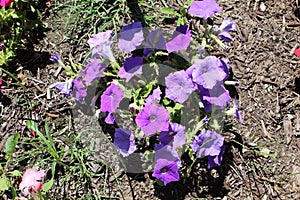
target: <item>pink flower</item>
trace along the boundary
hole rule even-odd
[[[299,48],[294,50],[294,54],[298,57],[300,57],[300,49]]]
[[[24,196],[27,196],[28,194],[36,192],[41,190],[43,183],[42,184],[42,179],[45,175],[45,174],[44,170],[37,171],[36,169],[27,169],[23,175],[22,180],[22,181],[19,186],[19,189],[23,191]]]
[[[14,0],[0,0],[0,6],[5,7],[9,6]]]

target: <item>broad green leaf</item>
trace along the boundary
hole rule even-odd
[[[6,154],[6,158],[9,159],[10,159],[13,153],[18,142],[19,137],[20,139],[20,135],[21,134],[18,133],[14,134],[8,137],[8,138],[5,144],[4,151]]]
[[[4,191],[9,189],[10,186],[8,178],[5,176],[1,176],[0,179],[0,191]]]
[[[171,8],[163,8],[159,10],[160,12],[164,14],[168,14],[178,16],[180,16],[180,14],[175,10]]]
[[[21,172],[18,170],[14,170],[13,172],[9,172],[14,176],[18,176],[17,177],[21,176]]]
[[[42,190],[46,192],[51,189],[52,186],[54,182],[54,179],[53,178],[51,179],[47,182],[43,184]]]

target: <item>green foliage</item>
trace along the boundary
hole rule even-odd
[[[21,134],[18,133],[14,134],[9,137],[8,138],[5,144],[4,152],[6,153],[6,158],[8,161],[11,157],[14,151],[20,137],[20,135]]]
[[[40,22],[41,13],[36,9],[38,5],[38,1],[34,0],[15,0],[10,7],[5,8],[1,6],[0,13],[0,46],[1,44],[0,51],[0,66],[6,65],[11,58],[16,55],[16,50],[24,46],[28,41],[33,30],[39,26]]]

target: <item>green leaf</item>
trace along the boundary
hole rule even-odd
[[[51,179],[47,182],[43,184],[42,190],[46,192],[51,189],[52,185],[53,187],[54,179],[53,178]]]
[[[13,153],[18,142],[19,137],[20,139],[20,135],[21,134],[18,133],[14,134],[8,137],[7,142],[6,140],[4,151],[6,154],[6,158],[9,159],[10,159]]]
[[[168,14],[178,16],[180,16],[180,14],[175,10],[171,8],[163,8],[158,11],[164,14]]]
[[[19,170],[15,170],[12,172],[10,172],[12,175],[17,177],[21,176],[21,172]]]
[[[9,179],[5,176],[1,176],[0,179],[0,191],[4,191],[9,189],[10,185],[9,183]]]

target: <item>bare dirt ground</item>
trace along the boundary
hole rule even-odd
[[[230,59],[234,80],[240,81],[240,86],[237,90],[241,109],[245,120],[242,125],[234,122],[233,126],[234,132],[227,132],[226,143],[226,152],[221,166],[212,170],[207,170],[201,165],[197,165],[193,168],[191,177],[187,178],[182,177],[180,181],[172,183],[165,187],[158,186],[149,174],[125,174],[121,171],[117,172],[119,183],[112,178],[108,180],[107,194],[124,199],[194,199],[198,198],[217,199],[300,199],[300,58],[294,56],[293,49],[300,47],[300,11],[296,0],[267,0],[263,1],[245,0],[219,0],[224,12],[216,16],[216,22],[220,23],[224,17],[231,18],[238,26],[238,31],[234,36],[234,41],[230,46],[228,53],[220,49],[213,53]],[[49,59],[51,54],[57,51],[70,62],[69,55],[77,62],[82,61],[82,53],[88,46],[72,46],[72,42],[65,36],[65,29],[59,28],[64,25],[63,12],[56,16],[50,11],[50,15],[44,19],[49,24],[49,31],[45,32],[45,37],[29,52],[20,53],[24,55],[11,64],[23,67],[13,71],[26,87],[26,92],[21,88],[9,83],[14,81],[9,77],[4,77],[9,82],[1,87],[3,93],[1,97],[3,120],[0,127],[1,149],[8,136],[16,132],[28,135],[23,122],[34,115],[41,121],[49,118],[53,119],[58,127],[66,123],[70,112],[70,105],[66,99],[55,92],[51,90],[51,98],[47,100],[46,90],[47,86],[57,81],[64,81],[66,76],[63,72],[54,77],[57,66],[50,63]],[[96,187],[101,185],[103,180],[96,180],[89,185],[91,192]],[[71,189],[64,192],[64,197],[70,199],[74,198]],[[169,6],[175,8],[176,4],[169,0]],[[26,100],[32,100],[32,105],[26,104]],[[54,113],[60,117],[53,117]]]

